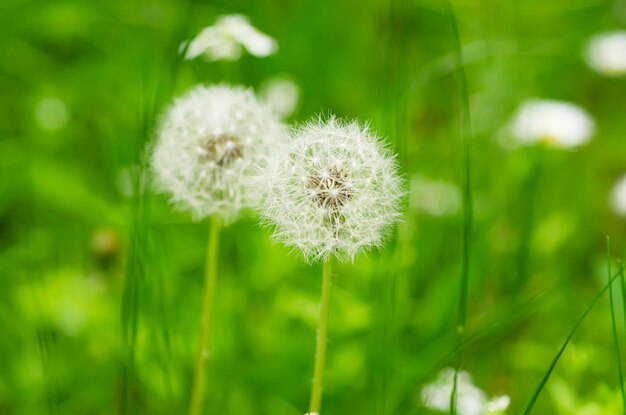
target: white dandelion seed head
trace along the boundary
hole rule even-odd
[[[612,77],[616,77],[626,75],[626,31],[614,31],[596,35],[591,38],[586,45],[585,56],[589,66],[601,75]]]
[[[264,222],[274,228],[274,239],[301,251],[307,261],[316,261],[334,256],[342,260],[353,259],[357,253],[372,247],[379,247],[390,228],[399,218],[399,202],[403,192],[397,165],[394,158],[378,138],[369,129],[354,122],[343,122],[331,116],[327,121],[320,119],[305,124],[295,131],[293,141],[273,153],[261,176],[268,185],[261,212]]]
[[[571,103],[553,100],[530,99],[522,104],[515,115],[512,126],[512,131],[519,144],[528,145],[543,142],[549,145],[560,148],[573,148],[584,144],[590,140],[595,128],[594,121],[586,111]]]
[[[206,27],[192,40],[183,42],[180,48],[181,52],[186,47],[185,59],[190,60],[202,56],[208,61],[229,60],[238,60],[242,54],[242,47],[255,57],[265,57],[277,52],[278,44],[274,39],[258,30],[250,24],[249,20],[246,16],[234,14],[219,16],[214,25]]]
[[[474,385],[471,375],[461,370],[457,375],[457,391],[456,389],[457,414],[462,415],[492,415],[503,414],[508,407],[510,400],[508,396],[502,396],[489,400],[485,392]],[[435,382],[424,386],[421,392],[421,398],[422,402],[427,408],[447,413],[450,409],[450,402],[453,391],[455,370],[451,368],[445,368],[439,374]]]
[[[255,207],[262,191],[255,179],[258,166],[263,164],[270,148],[285,139],[284,127],[267,108],[258,102],[251,90],[239,87],[201,85],[194,88],[173,103],[161,119],[152,155],[151,165],[157,189],[170,195],[171,202],[183,209],[191,211],[196,220],[216,213],[227,223],[236,218],[242,209]]]
[[[613,188],[610,197],[610,203],[611,207],[615,213],[622,216],[626,216],[626,175],[623,175],[618,181]]]

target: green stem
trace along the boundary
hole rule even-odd
[[[219,220],[214,216],[211,223],[207,251],[204,286],[203,291],[201,320],[199,344],[199,349],[195,369],[193,381],[189,415],[201,415],[204,395],[206,363],[209,356],[209,351],[208,347],[210,331],[210,325],[216,281],[218,249],[219,245],[220,225]]]
[[[329,259],[323,263],[323,274],[321,298],[320,309],[320,316],[316,347],[314,366],[314,372],[309,409],[309,414],[316,414],[320,412],[323,389],[323,376],[325,357],[327,338],[328,321],[329,315],[329,306],[331,283],[331,260]]]

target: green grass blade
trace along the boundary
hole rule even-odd
[[[167,60],[163,65],[164,69],[145,67],[146,79],[150,79],[150,71],[155,71],[160,82],[152,83],[146,80],[141,86],[141,94],[142,100],[139,114],[138,131],[139,140],[136,141],[134,150],[139,159],[140,173],[134,183],[136,197],[133,203],[130,219],[132,224],[129,253],[121,301],[121,326],[124,356],[121,377],[121,390],[118,407],[119,414],[133,413],[137,410],[133,406],[132,398],[135,385],[135,366],[136,342],[139,324],[139,315],[143,305],[142,297],[145,285],[150,253],[148,245],[151,235],[149,204],[149,195],[144,192],[142,188],[149,166],[149,156],[146,152],[146,144],[151,140],[158,113],[167,101],[171,98],[182,62],[182,57],[178,54],[177,45],[187,36],[197,1],[192,0],[182,14],[178,24],[173,30],[170,37]]]
[[[610,239],[607,235],[607,269],[609,285],[609,300],[611,315],[612,335],[613,333],[614,344],[617,360],[618,372],[618,376],[624,411],[626,414],[626,398],[624,395],[624,380],[622,366],[622,361],[617,331],[617,327],[615,315],[613,296],[613,284],[611,281],[612,270],[611,272],[611,260],[612,262]],[[621,266],[618,275],[623,275]]]
[[[530,252],[532,238],[536,220],[535,216],[536,202],[538,198],[539,185],[542,180],[543,162],[543,148],[536,148],[532,153],[531,160],[532,170],[520,194],[521,202],[526,206],[520,219],[520,244],[517,255],[516,262],[516,267],[517,273],[513,282],[513,292],[519,294],[528,279],[530,262],[531,261]]]
[[[472,131],[468,87],[464,67],[459,30],[452,6],[449,0],[443,2],[444,10],[448,17],[453,36],[456,73],[460,87],[461,111],[462,120],[461,129],[461,134],[463,146],[463,168],[464,172],[463,181],[463,247],[458,317],[456,340],[456,352],[455,373],[450,403],[450,415],[456,415],[457,376],[462,362],[461,344],[462,346],[467,317],[468,301],[468,294],[469,266],[471,247],[472,213],[472,204],[470,155]]]
[[[535,391],[523,413],[525,415],[530,414],[539,396],[546,384],[548,380],[570,341],[579,327],[598,301],[604,294],[615,280],[619,277],[619,273],[609,279],[608,283],[603,288],[594,298],[583,314],[578,320],[566,338],[563,344],[550,365],[546,373]]]
[[[619,271],[618,271],[620,279],[620,286],[622,290],[622,311],[624,318],[624,333],[626,333],[626,284],[624,281],[624,264],[620,262],[619,267]]]
[[[623,328],[625,334],[626,332],[626,286],[624,274],[624,265],[620,260],[619,265],[618,273],[620,282],[622,306],[623,320],[624,327]],[[623,382],[623,369],[620,361],[620,370],[622,373],[622,382],[620,382],[621,392],[623,403],[624,413],[626,413],[626,387]]]

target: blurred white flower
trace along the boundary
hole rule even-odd
[[[501,396],[489,400],[484,392],[475,386],[473,383],[471,375],[466,372],[462,371],[457,374],[457,415],[503,415],[508,407],[510,400],[508,396]],[[454,377],[455,371],[451,368],[445,368],[439,374],[435,382],[424,386],[421,392],[421,398],[424,405],[431,409],[447,413],[450,409],[450,402],[454,384]]]
[[[251,25],[247,17],[240,15],[225,15],[219,17],[213,26],[205,27],[192,41],[181,44],[181,51],[186,48],[185,59],[190,60],[202,56],[208,61],[227,60],[238,60],[242,53],[242,46],[251,54],[257,57],[265,57],[275,53],[278,48],[277,41],[259,31]]]
[[[157,188],[169,194],[173,203],[192,212],[196,220],[216,213],[227,222],[235,218],[241,209],[255,207],[261,191],[254,177],[258,167],[265,159],[270,148],[285,138],[284,127],[267,108],[258,102],[251,90],[239,87],[220,86],[198,86],[176,100],[163,116],[158,127],[156,143],[152,155],[151,165]]]
[[[510,397],[506,395],[495,397],[486,403],[485,410],[486,414],[491,415],[504,414],[510,404]]]
[[[454,369],[450,368],[446,368],[440,372],[436,381],[423,387],[421,394],[422,401],[425,406],[431,409],[448,412],[450,406],[450,402],[453,389],[454,375]],[[457,379],[457,413],[460,415],[483,415],[483,410],[487,401],[485,393],[473,385],[471,376],[466,372],[459,372]]]
[[[411,180],[410,200],[409,205],[412,212],[436,216],[444,216],[453,215],[460,211],[461,204],[461,195],[459,189],[454,185],[444,181],[434,180],[421,175],[414,175]]]
[[[261,212],[265,223],[274,227],[274,238],[288,246],[299,249],[307,261],[313,261],[335,256],[342,260],[353,259],[357,253],[370,247],[380,246],[386,233],[399,217],[399,200],[403,193],[395,159],[378,138],[366,127],[362,127],[356,122],[343,122],[331,116],[327,121],[313,120],[295,132],[295,137],[291,143],[274,151],[261,177],[269,186]]]
[[[54,131],[63,128],[69,120],[69,112],[65,103],[61,99],[54,97],[48,97],[40,100],[35,107],[35,118],[41,128],[47,130]]]
[[[613,188],[610,199],[610,204],[614,212],[619,215],[626,216],[626,175],[623,175]]]
[[[532,99],[523,103],[518,110],[514,118],[512,127],[513,133],[518,143],[529,145],[542,142],[555,147],[568,148],[579,146],[589,141],[595,129],[594,121],[585,110],[571,103],[553,100],[546,100]]]
[[[298,105],[300,98],[300,88],[295,82],[288,78],[284,77],[275,77],[265,82],[260,90],[260,99],[266,103],[279,117],[286,118],[293,114]]]
[[[585,56],[589,65],[597,72],[606,76],[620,76],[626,74],[626,31],[614,31],[593,36],[587,43]]]

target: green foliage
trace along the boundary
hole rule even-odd
[[[300,122],[322,111],[371,121],[372,128],[388,138],[409,184],[403,221],[381,252],[358,257],[354,263],[334,265],[322,414],[430,414],[420,403],[420,389],[444,367],[460,363],[490,395],[511,395],[510,414],[523,412],[569,332],[572,336],[534,405],[534,414],[618,414],[623,405],[615,347],[624,355],[624,274],[612,287],[612,309],[606,293],[591,310],[587,308],[607,283],[605,237],[611,236],[611,255],[618,260],[626,250],[623,219],[612,213],[607,202],[612,185],[626,170],[623,103],[626,80],[600,77],[585,64],[582,51],[589,36],[626,25],[624,1],[452,1],[458,36],[451,26],[449,9],[438,1],[308,1],[286,0],[235,1],[5,0],[0,4],[0,334],[0,414],[181,414],[187,411],[196,352],[208,223],[196,223],[152,192],[145,168],[145,145],[151,141],[156,118],[171,99],[198,82],[234,82],[258,87],[271,76],[288,75],[302,87],[302,101],[289,122]],[[273,242],[251,215],[222,231],[205,404],[205,414],[303,415],[309,398],[322,270]],[[582,105],[599,125],[591,143],[573,152],[539,147],[507,149],[500,144],[510,133],[506,126],[520,102],[531,97],[562,99]],[[262,60],[248,55],[235,62],[183,61],[177,53],[179,44],[227,12],[246,14],[254,25],[279,41],[279,52]],[[443,214],[430,214],[416,185],[419,177],[448,182],[459,192]],[[472,228],[462,200],[472,200]],[[466,328],[457,336],[460,311]],[[465,120],[472,116],[471,135]]]

